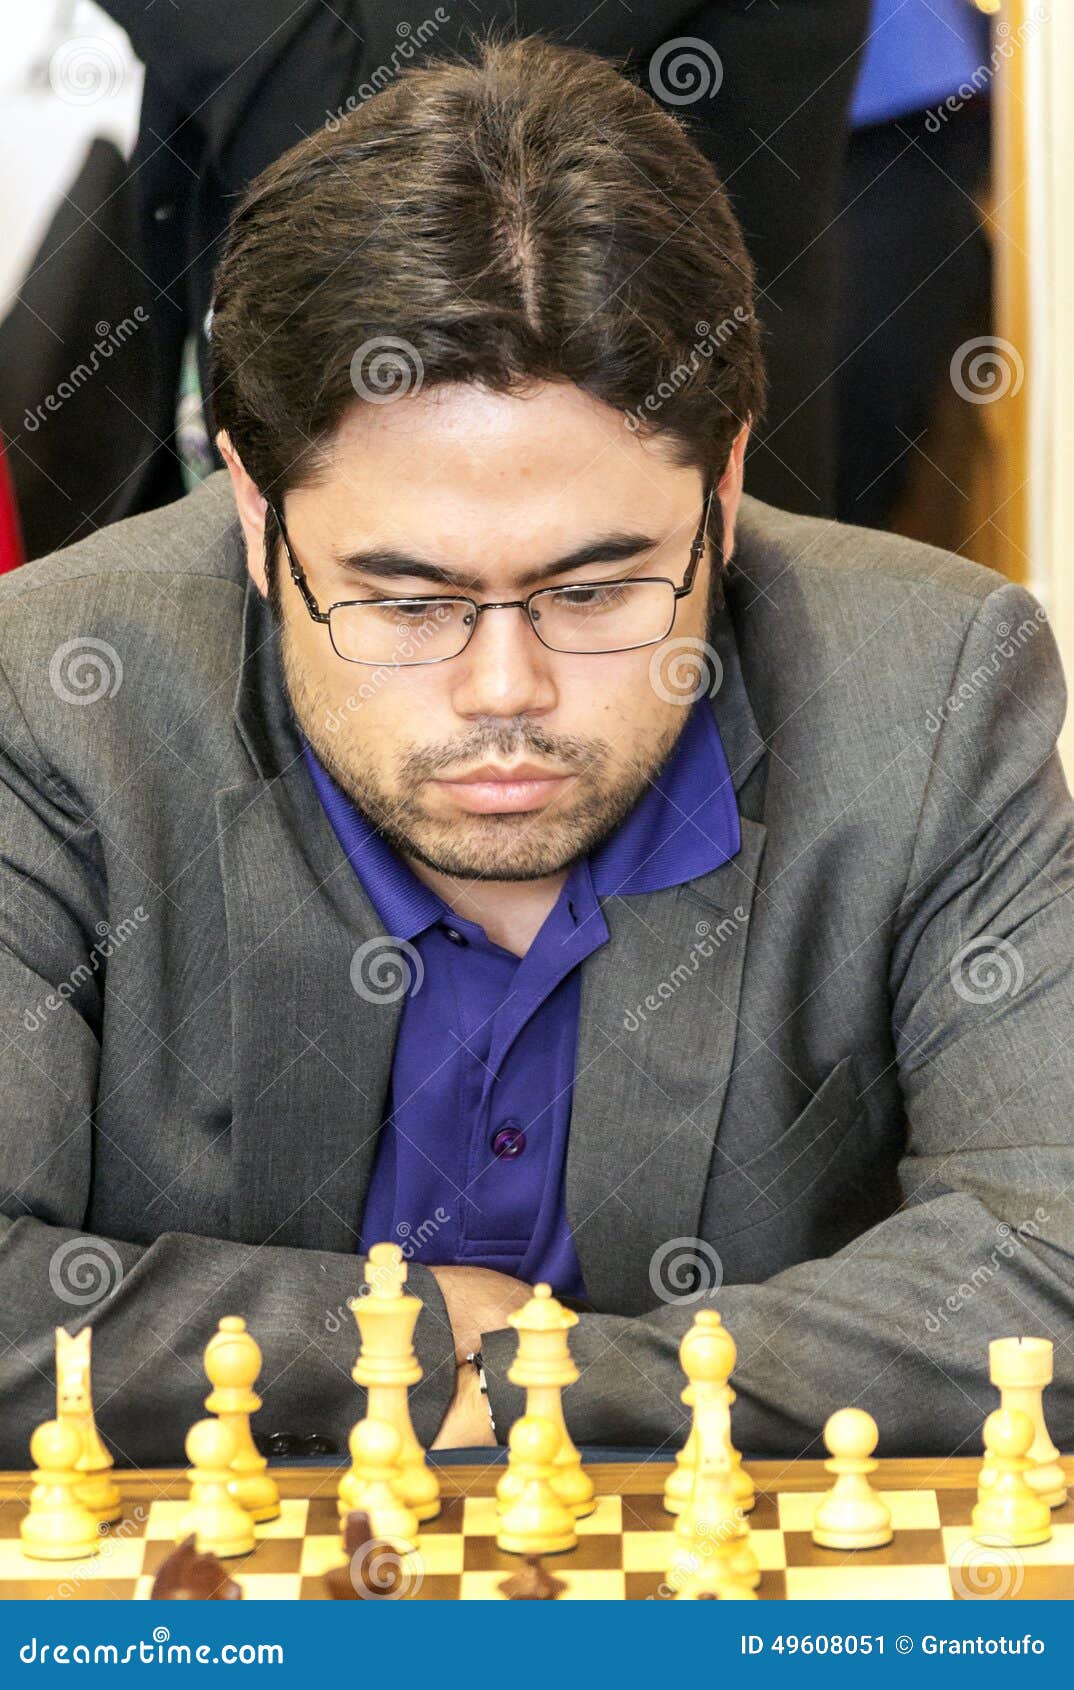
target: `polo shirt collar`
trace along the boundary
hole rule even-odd
[[[593,890],[598,897],[644,893],[684,883],[706,873],[738,854],[741,842],[737,802],[720,735],[709,700],[703,697],[692,705],[689,719],[667,763],[614,833],[589,856],[588,868]],[[387,933],[411,941],[432,924],[455,915],[437,893],[413,872],[329,774],[301,734],[303,756],[319,798],[344,851],[358,875]]]

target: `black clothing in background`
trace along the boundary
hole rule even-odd
[[[183,339],[197,329],[203,391],[208,387],[205,330],[215,258],[230,208],[254,175],[341,107],[378,66],[389,66],[406,24],[415,29],[429,18],[429,5],[279,0],[245,0],[222,13],[217,0],[145,7],[144,0],[101,0],[147,67],[139,136],[127,175],[94,216],[111,238],[76,248],[48,239],[14,313],[0,333],[10,355],[13,323],[23,372],[17,388],[0,394],[0,425],[13,443],[11,460],[29,557],[70,541],[108,522],[181,496],[184,482],[173,438]],[[760,498],[802,512],[831,514],[835,495],[834,414],[831,380],[835,298],[833,225],[846,139],[846,119],[869,0],[783,0],[778,8],[748,0],[716,0],[704,6],[653,0],[643,9],[600,6],[583,19],[572,0],[498,0],[463,7],[427,42],[427,56],[462,46],[492,25],[517,35],[535,33],[608,56],[628,58],[627,72],[648,89],[647,62],[659,44],[695,36],[717,49],[724,75],[716,95],[675,109],[724,180],[757,266],[770,377],[769,416],[748,457],[748,487]],[[90,381],[35,433],[23,428],[23,408],[49,392],[56,361],[55,337],[34,318],[30,304],[63,335],[65,368],[83,356],[78,325],[123,318],[138,301],[149,318],[102,379]],[[85,290],[93,305],[64,297]]]
[[[978,97],[945,114],[941,127],[931,132],[920,112],[854,132],[848,149],[842,212],[836,226],[839,279],[835,392],[838,416],[837,516],[845,522],[886,529],[915,462],[913,446],[926,429],[931,407],[961,338],[989,330],[991,307],[991,252],[976,199],[987,179],[990,160],[990,101]]]

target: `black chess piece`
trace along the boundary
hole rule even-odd
[[[242,1599],[242,1587],[229,1576],[221,1561],[213,1553],[197,1551],[195,1534],[190,1534],[170,1553],[157,1570],[151,1590],[152,1599],[186,1599],[195,1600]]]
[[[364,1510],[350,1510],[346,1517],[344,1527],[344,1547],[347,1559],[343,1565],[331,1569],[323,1575],[330,1597],[337,1600],[375,1599],[392,1599],[399,1595],[405,1579],[401,1556],[391,1543],[374,1536],[370,1516]]]
[[[511,1600],[549,1600],[558,1598],[566,1586],[565,1582],[549,1573],[538,1555],[528,1555],[521,1570],[508,1579],[501,1582],[498,1589]]]

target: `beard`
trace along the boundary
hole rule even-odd
[[[394,777],[389,784],[362,755],[362,744],[346,737],[346,713],[330,701],[317,677],[308,673],[294,657],[285,622],[276,621],[285,683],[294,717],[319,760],[337,784],[396,853],[454,879],[496,882],[539,880],[561,872],[590,854],[620,826],[672,753],[690,712],[678,708],[654,743],[641,747],[624,768],[606,740],[549,734],[537,724],[520,719],[489,722],[458,741],[425,744],[404,740],[398,744]],[[529,756],[577,776],[564,795],[536,811],[477,814],[460,811],[449,819],[428,813],[419,798],[426,781],[484,759],[513,760]],[[343,715],[345,731],[333,733],[326,723]]]

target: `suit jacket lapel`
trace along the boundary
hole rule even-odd
[[[608,900],[603,905],[610,941],[584,963],[578,1048],[566,1184],[568,1214],[588,1292],[600,1309],[629,1313],[655,1304],[674,1284],[666,1248],[674,1240],[694,1241],[735,1049],[744,960],[766,832],[765,826],[740,814],[742,845],[734,859],[675,889]],[[724,671],[713,705],[736,792],[766,750],[746,692],[730,610],[721,615],[713,637]]]
[[[353,1252],[390,1074],[401,1000],[368,1001],[351,988],[350,969],[356,948],[381,932],[377,915],[340,847],[308,777],[284,688],[282,670],[266,607],[251,584],[247,589],[236,719],[260,778],[216,792],[216,813],[227,926],[233,1051],[232,1228],[237,1239]]]

